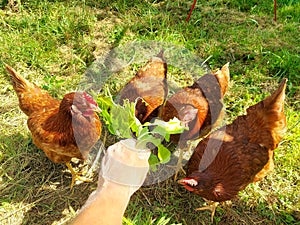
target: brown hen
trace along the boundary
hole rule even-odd
[[[176,181],[179,170],[181,170],[185,173],[182,166],[183,152],[186,147],[187,140],[196,139],[202,137],[207,134],[210,130],[219,125],[223,114],[223,107],[222,100],[227,90],[230,78],[229,67],[229,63],[227,63],[219,70],[213,74],[206,74],[198,79],[193,85],[182,89],[170,97],[160,109],[159,115],[165,122],[176,117],[187,125],[189,129],[185,131],[181,134],[171,135],[172,142],[179,144],[179,154],[177,164],[175,170],[175,174],[174,178]],[[190,149],[192,146],[189,146]]]
[[[208,133],[212,128],[216,126],[222,114],[222,110],[223,106],[222,101],[223,97],[226,92],[230,78],[229,75],[229,62],[221,68],[222,69],[213,74],[207,74],[201,77],[191,86],[180,90],[169,98],[161,108],[159,115],[165,122],[176,117],[180,120],[186,123],[189,129],[180,135],[172,135],[171,140],[176,143],[180,140],[184,142],[187,140],[198,138]]]
[[[287,79],[283,79],[279,87],[273,94],[262,101],[248,108],[246,115],[237,117],[232,123],[219,129],[211,134],[199,143],[190,159],[188,163],[187,177],[178,181],[188,190],[208,200],[216,202],[220,202],[232,199],[235,196],[250,183],[260,180],[269,172],[273,169],[273,151],[278,145],[283,136],[286,129],[286,119],[284,113],[284,107],[285,91]],[[216,205],[212,209],[212,220]],[[210,207],[203,207],[198,210],[207,209]]]
[[[122,90],[120,94],[120,103],[122,104],[124,99],[129,99],[130,102],[135,102],[137,99],[136,108],[136,117],[143,123],[151,120],[152,118],[157,116],[158,107],[159,107],[164,103],[168,90],[166,80],[167,69],[167,65],[163,56],[163,49],[156,57],[152,57],[137,73],[134,78],[131,79]]]
[[[34,143],[38,148],[42,149],[49,159],[56,163],[65,163],[71,172],[72,176],[71,189],[75,182],[76,178],[85,181],[89,180],[79,176],[73,169],[70,164],[71,158],[86,159],[90,150],[100,137],[101,129],[101,123],[95,111],[99,111],[98,105],[89,95],[84,92],[74,92],[66,94],[61,101],[55,99],[50,96],[48,92],[40,88],[22,77],[10,66],[6,65],[7,71],[11,74],[13,86],[17,94],[19,101],[19,105],[21,109],[28,117],[27,125],[32,134],[32,138]]]

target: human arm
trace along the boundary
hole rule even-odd
[[[120,225],[122,222],[122,218],[131,196],[142,184],[146,176],[149,167],[148,160],[150,154],[150,150],[138,150],[133,147],[135,144],[135,140],[131,139],[127,139],[113,145],[108,148],[107,153],[102,161],[101,175],[104,179],[104,183],[99,182],[97,190],[92,193],[83,207],[71,225],[91,224],[100,225]]]
[[[127,206],[130,199],[131,194],[130,190],[130,186],[126,186],[118,184],[111,182],[104,182],[103,186],[98,190],[95,191],[89,198],[85,206],[79,213],[76,218],[71,225],[93,224],[98,225],[120,225],[122,222],[122,218]]]

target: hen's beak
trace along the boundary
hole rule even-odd
[[[184,188],[185,188],[189,191],[193,192],[196,189],[194,188],[198,183],[195,179],[189,178],[183,178],[183,179],[176,181],[180,184],[184,186]]]
[[[95,112],[101,113],[103,111],[97,106],[99,105],[96,105],[90,104],[91,109]]]
[[[103,111],[97,106],[94,111],[100,113]]]

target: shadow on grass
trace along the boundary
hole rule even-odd
[[[29,142],[28,146],[24,146],[24,149],[20,148],[14,156],[3,160],[1,167],[1,178],[2,176],[0,195],[0,200],[5,212],[4,203],[9,205],[14,208],[4,213],[0,213],[0,223],[3,224],[61,224],[74,216],[75,212],[82,206],[89,195],[96,186],[96,182],[79,184],[74,186],[73,190],[70,190],[71,175],[63,164],[56,164],[50,161],[41,150],[37,149],[33,144]],[[17,136],[9,137],[1,134],[0,141],[9,139],[14,140]],[[19,217],[16,222],[16,217]]]

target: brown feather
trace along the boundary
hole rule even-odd
[[[166,79],[167,69],[167,65],[163,56],[163,50],[156,56],[149,60],[137,73],[134,78],[131,79],[122,90],[120,94],[120,103],[123,104],[123,99],[129,99],[130,102],[135,102],[137,99],[136,110],[136,117],[143,123],[149,121],[154,117],[157,110],[164,102],[168,91],[167,86]]]

